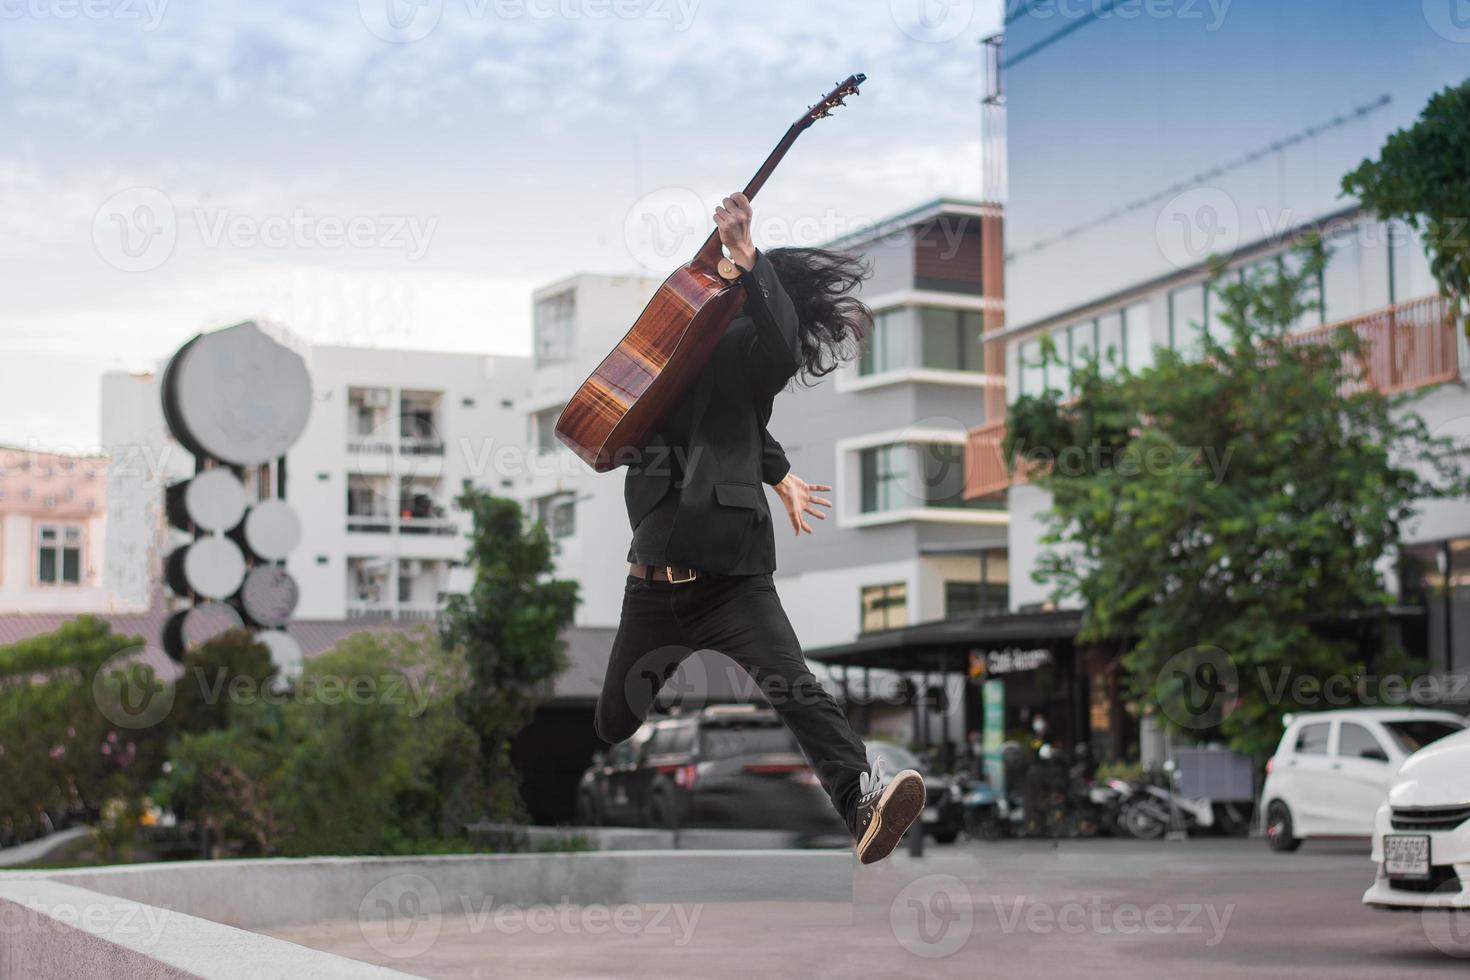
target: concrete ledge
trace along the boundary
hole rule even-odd
[[[542,854],[274,859],[146,864],[28,874],[160,908],[175,909],[238,928],[256,930],[347,919],[369,921],[390,917],[407,894],[412,901],[455,910],[506,904],[640,904],[660,902],[850,901],[854,860],[850,851],[746,851],[628,851]]]
[[[353,978],[396,980],[411,976],[179,913],[149,906],[38,877],[0,880],[0,980],[74,980],[85,977],[104,977],[113,980],[185,980],[190,977],[217,980],[257,980],[261,977],[308,977],[338,980]]]

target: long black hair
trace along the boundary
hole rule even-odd
[[[872,310],[850,293],[871,274],[869,267],[852,255],[816,248],[785,247],[768,250],[764,253],[770,261],[783,287],[792,301],[800,323],[799,334],[803,359],[799,375],[803,383],[809,384],[832,372],[841,363],[858,357],[862,343],[873,323]]]

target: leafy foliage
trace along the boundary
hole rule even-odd
[[[1290,339],[1289,326],[1320,301],[1314,290],[1327,257],[1319,241],[1308,239],[1279,271],[1216,287],[1228,339],[1202,332],[1203,357],[1187,357],[1161,348],[1152,367],[1135,374],[1096,359],[1074,373],[1075,401],[1063,402],[1059,392],[1018,400],[1007,447],[1013,465],[1024,459],[1036,465],[1035,480],[1053,495],[1054,505],[1036,579],[1052,585],[1057,599],[1079,599],[1088,614],[1079,641],[1123,649],[1133,695],[1162,708],[1162,721],[1203,734],[1222,734],[1243,752],[1267,751],[1280,735],[1280,673],[1354,677],[1361,668],[1357,645],[1320,627],[1324,615],[1359,610],[1390,601],[1377,565],[1394,546],[1416,500],[1466,492],[1465,477],[1418,417],[1372,389],[1353,391],[1362,349],[1358,337],[1343,330],[1320,344]],[[1165,680],[1182,659],[1189,673],[1207,664],[1230,701],[1211,715],[1169,710]]]
[[[83,615],[52,632],[0,649],[0,818],[0,828],[23,835],[66,815],[95,816],[107,796],[138,794],[159,766],[162,739],[156,729],[133,730],[115,725],[99,707],[98,693],[110,694],[109,685],[130,684],[149,689],[155,684],[150,667],[113,659],[143,646],[139,638],[114,634],[104,621]]]
[[[1456,303],[1463,317],[1470,308],[1470,79],[1434,95],[1413,127],[1393,133],[1382,147],[1378,161],[1366,160],[1342,179],[1343,192],[1354,195],[1382,218],[1398,218],[1422,233],[1430,258],[1431,271],[1445,295]],[[1465,319],[1465,329],[1470,332],[1470,319]]]
[[[174,746],[169,773],[154,790],[158,801],[206,827],[232,852],[259,854],[374,854],[446,849],[444,844],[463,837],[463,826],[473,815],[476,736],[460,719],[455,703],[466,682],[464,662],[445,653],[427,631],[415,635],[364,633],[347,638],[332,651],[308,662],[294,685],[256,688],[256,696],[232,700],[228,726],[185,733]]]
[[[445,648],[462,654],[468,667],[468,685],[458,698],[462,718],[479,736],[478,768],[483,816],[496,821],[523,819],[524,807],[510,753],[511,740],[530,721],[535,708],[550,695],[554,679],[566,666],[561,630],[571,622],[579,592],[576,582],[551,579],[554,547],[543,525],[527,526],[519,503],[470,488],[456,502],[473,520],[468,561],[476,575],[470,593],[450,598],[440,630]]]

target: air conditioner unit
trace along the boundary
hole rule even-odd
[[[385,389],[368,389],[363,396],[363,403],[366,407],[373,408],[385,408],[389,407],[390,401],[390,392]]]
[[[400,566],[400,575],[410,577],[414,577],[420,574],[422,569],[422,562],[419,560],[403,560]]]

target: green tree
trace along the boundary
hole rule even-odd
[[[1134,373],[1116,367],[1106,354],[1074,373],[1075,401],[1064,402],[1058,392],[1019,399],[1009,418],[1008,459],[1038,463],[1034,480],[1052,493],[1054,505],[1036,579],[1053,587],[1057,599],[1079,599],[1087,615],[1078,641],[1121,650],[1133,695],[1161,710],[1162,721],[1204,735],[1222,735],[1244,752],[1264,753],[1279,739],[1283,676],[1354,677],[1362,667],[1358,645],[1324,627],[1324,616],[1357,612],[1391,601],[1379,572],[1416,500],[1466,492],[1465,476],[1418,416],[1358,381],[1362,343],[1344,330],[1322,342],[1303,343],[1289,335],[1290,325],[1320,301],[1314,289],[1327,255],[1312,238],[1278,271],[1217,287],[1229,338],[1202,333],[1202,357],[1158,349],[1153,367]]]
[[[1464,316],[1470,308],[1470,79],[1432,96],[1415,125],[1391,134],[1382,148],[1378,160],[1366,160],[1342,179],[1343,192],[1356,196],[1382,219],[1398,218],[1421,232],[1430,258],[1431,270],[1446,297],[1455,303],[1469,333],[1470,319]]]
[[[44,812],[56,817],[83,809],[93,818],[109,796],[138,796],[160,764],[164,730],[147,711],[152,707],[165,708],[172,691],[155,677],[151,668],[128,655],[143,650],[141,638],[115,634],[104,620],[82,615],[54,631],[0,649],[0,818],[0,827],[22,832],[41,824]]]
[[[193,733],[230,728],[232,714],[239,709],[241,701],[257,700],[260,692],[268,689],[277,672],[269,651],[249,630],[234,629],[212,638],[197,649],[186,654],[183,673],[176,683],[172,712],[175,730],[182,733]]]
[[[462,654],[468,666],[468,686],[458,699],[463,717],[479,737],[479,783],[485,816],[498,822],[525,818],[518,777],[510,758],[511,741],[530,720],[537,706],[550,696],[553,682],[566,665],[561,631],[571,622],[579,593],[576,582],[553,579],[553,545],[543,524],[527,525],[520,503],[468,487],[456,503],[472,517],[473,527],[467,559],[476,577],[469,593],[450,597],[441,626],[444,647]]]

